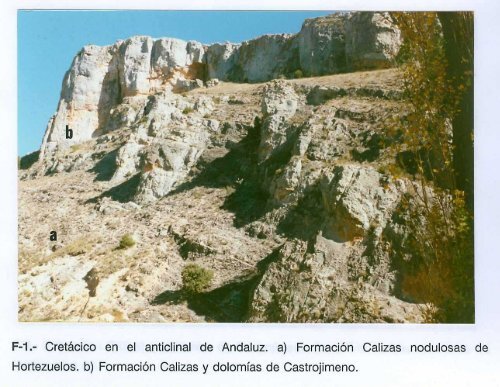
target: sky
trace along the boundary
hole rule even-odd
[[[56,111],[63,78],[77,52],[86,44],[108,45],[134,35],[148,35],[154,37],[171,37],[208,43],[229,41],[238,43],[267,33],[295,33],[299,31],[304,19],[325,15],[332,12],[298,11],[276,11],[272,12],[250,11],[245,12],[239,11],[18,11],[18,154],[21,156],[39,149],[48,120]]]

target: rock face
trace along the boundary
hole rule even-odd
[[[345,30],[346,18],[345,14],[339,14],[315,19],[309,19],[305,21],[299,34],[298,33],[299,47],[300,67],[306,75],[314,76],[341,72],[346,70],[346,59],[345,44],[346,35]]]
[[[291,134],[294,130],[293,126],[287,124],[287,120],[293,117],[297,109],[298,97],[293,88],[289,85],[281,81],[274,81],[264,88],[264,93],[262,101],[262,106],[263,120],[260,139],[259,157],[262,162],[276,153],[280,148],[290,138]]]
[[[217,44],[209,47],[207,53],[207,57],[208,73],[211,78],[218,78],[235,82],[263,82],[286,74],[290,74],[295,70],[300,68],[300,64],[297,56],[298,48],[297,36],[288,34],[279,34],[277,35],[265,35],[252,40],[246,41],[239,45],[228,43],[221,45]]]
[[[385,13],[343,13],[306,21],[298,34],[267,35],[239,44],[226,43],[207,46],[194,42],[136,36],[107,47],[86,46],[77,56],[65,77],[57,113],[49,123],[38,162],[31,155],[20,163],[19,280],[19,318],[24,321],[155,321],[346,322],[423,322],[422,306],[414,303],[411,295],[400,290],[403,276],[418,264],[406,247],[407,233],[400,211],[402,198],[411,195],[409,178],[393,179],[383,171],[391,155],[386,148],[394,139],[384,125],[390,116],[406,114],[407,107],[401,100],[401,79],[397,69],[327,75],[354,69],[387,67],[399,47],[400,37]],[[214,271],[213,283],[204,293],[188,296],[182,290],[182,268],[190,262]],[[136,244],[127,248],[119,247],[122,236],[130,234]],[[327,76],[285,80],[282,76],[293,74],[297,69],[307,76]],[[58,242],[48,241],[49,231],[58,229]],[[66,124],[74,137],[66,139]]]
[[[106,78],[117,74],[109,74],[109,66],[112,61],[116,47],[85,46],[74,59],[70,69],[66,74],[63,81],[61,96],[56,114],[49,120],[41,149],[41,156],[51,153],[57,148],[66,148],[73,144],[88,140],[99,127],[100,110],[101,104],[110,105],[122,96],[116,94],[118,88],[109,87],[107,82],[103,94],[103,84]],[[66,138],[66,124],[73,131],[71,140]]]
[[[213,110],[213,105],[210,98],[206,97],[201,98],[194,104],[188,103],[178,96],[170,94],[161,93],[156,95],[147,97],[147,101],[142,98],[134,98],[134,104],[128,104],[135,112],[133,119],[130,123],[131,130],[128,136],[128,141],[118,149],[115,161],[115,169],[111,181],[118,183],[128,180],[131,176],[139,174],[139,182],[134,197],[134,201],[141,203],[151,202],[168,194],[178,181],[182,181],[189,171],[193,167],[205,148],[210,134],[218,130],[218,121],[202,118]],[[126,118],[121,119],[116,120],[128,122]]]
[[[321,205],[316,202],[317,210],[316,222],[319,230],[313,239],[306,241],[301,238],[285,242],[278,250],[277,259],[268,267],[255,291],[250,312],[250,321],[311,322],[422,322],[420,306],[409,304],[393,296],[396,274],[391,264],[391,259],[383,249],[382,231],[391,229],[392,216],[399,203],[404,184],[398,181],[393,182],[370,167],[358,165],[342,165],[323,171],[319,186],[319,192],[323,200]],[[298,180],[305,179],[296,159],[292,158],[284,175],[289,181],[286,185],[295,194],[295,203],[306,191],[298,189]],[[278,184],[274,191],[275,197],[280,194],[282,188]],[[281,200],[280,204],[285,205],[291,202]]]
[[[399,30],[393,25],[392,20],[388,12],[380,13],[358,12],[360,13],[352,13],[347,19],[345,26],[345,48],[347,67],[352,70],[356,70],[382,68],[390,66],[390,60],[396,56],[399,50],[401,42],[401,35]]]
[[[155,39],[145,36],[136,36],[106,47],[86,46],[78,53],[65,77],[57,111],[48,124],[41,150],[41,157],[49,157],[56,149],[66,149],[75,144],[86,141],[98,134],[111,130],[113,126],[109,121],[110,111],[121,103],[124,98],[148,94],[163,90],[186,91],[202,86],[204,82],[214,79],[237,82],[261,82],[284,76],[293,76],[298,69],[305,76],[332,74],[353,69],[357,70],[389,67],[392,59],[398,52],[401,41],[399,30],[393,26],[388,13],[359,12],[350,14],[343,13],[307,20],[298,34],[265,35],[239,44],[228,43],[205,46],[198,42],[167,38]],[[74,132],[71,139],[66,138],[66,124]]]
[[[382,175],[372,168],[351,165],[335,167],[331,172],[325,174],[321,182],[321,191],[325,210],[329,213],[331,226],[330,235],[337,240],[350,240],[362,236],[372,228],[374,232],[380,235],[399,200],[400,191]]]
[[[255,322],[273,321],[288,322],[422,322],[421,312],[418,305],[409,304],[398,299],[372,285],[369,281],[353,281],[352,257],[362,255],[362,245],[348,246],[330,239],[325,238],[320,234],[309,244],[303,241],[286,242],[279,250],[277,261],[270,265],[256,289],[250,311],[250,321]]]

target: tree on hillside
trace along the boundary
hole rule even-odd
[[[473,73],[474,45],[473,41],[474,25],[472,12],[438,12],[438,17],[442,27],[444,51],[446,59],[448,81],[453,88],[460,91],[457,111],[452,118],[453,134],[453,159],[457,188],[465,192],[467,205],[471,211],[473,207],[473,181],[474,177],[473,166],[473,130],[474,126],[473,91]]]
[[[411,200],[403,204],[408,234],[408,254],[414,257],[412,267],[403,274],[401,280],[403,291],[417,302],[430,303],[436,307],[431,319],[444,322],[474,322],[473,210],[473,14],[468,12],[439,13],[433,12],[398,12],[391,14],[402,33],[404,41],[401,53],[405,98],[410,112],[394,124],[401,133],[401,140],[398,146],[413,157],[417,167]]]

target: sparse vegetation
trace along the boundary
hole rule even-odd
[[[228,104],[237,105],[242,105],[245,103],[241,100],[236,98],[236,96],[232,95],[229,97]]]
[[[121,239],[119,244],[119,248],[122,249],[127,249],[133,247],[136,243],[136,242],[134,238],[131,234],[125,234]]]
[[[398,13],[393,14],[405,38],[402,66],[405,97],[411,111],[406,117],[396,117],[393,124],[394,134],[400,136],[400,142],[394,147],[396,157],[405,154],[407,170],[413,177],[409,194],[402,202],[402,218],[408,234],[407,249],[408,255],[412,257],[411,266],[403,275],[401,281],[402,291],[416,302],[434,305],[426,310],[433,315],[426,319],[441,322],[474,322],[473,223],[471,177],[467,171],[472,168],[472,160],[467,161],[462,153],[472,153],[472,116],[463,117],[464,111],[472,115],[471,101],[466,100],[472,84],[472,55],[469,51],[472,37],[472,14],[465,12],[454,13],[456,27],[463,29],[453,34],[452,40],[462,39],[455,49],[464,51],[461,54],[463,70],[459,77],[452,71],[453,67],[446,49],[450,38],[443,29],[444,16],[434,12]],[[391,172],[396,175],[399,167],[396,160]],[[462,117],[457,125],[456,117]],[[463,163],[457,165],[457,159]]]
[[[213,277],[213,271],[202,267],[196,264],[189,264],[184,267],[181,274],[182,278],[183,290],[188,294],[197,294],[208,288],[211,284]]]
[[[94,321],[192,321],[383,322],[470,322],[474,320],[472,212],[467,206],[467,192],[456,181],[457,140],[455,123],[463,93],[448,72],[445,37],[437,13],[402,14],[400,22],[406,39],[396,68],[376,70],[391,63],[377,60],[372,71],[331,75],[332,65],[342,65],[347,58],[340,49],[340,62],[321,54],[310,68],[299,66],[296,60],[277,63],[279,70],[261,72],[264,77],[281,71],[289,82],[252,83],[247,84],[243,54],[219,86],[170,95],[168,83],[175,80],[175,73],[158,75],[150,92],[97,107],[98,118],[110,128],[80,145],[56,147],[29,171],[20,171],[19,280],[19,317],[75,321],[75,316]],[[196,106],[210,105],[208,97],[218,106],[209,114]],[[209,118],[220,122],[220,130],[205,127]],[[400,36],[383,29],[391,46]],[[20,159],[20,168],[33,163],[34,155]],[[61,235],[58,241],[49,241],[49,231],[53,229]],[[82,297],[98,297],[81,310]],[[81,293],[82,276],[90,293]],[[97,291],[98,277],[105,281],[102,291]],[[159,79],[166,85],[164,92],[157,89]],[[198,73],[199,79],[208,80],[208,73]],[[58,211],[53,210],[54,199],[59,201]],[[59,275],[65,270],[79,275]],[[224,255],[224,266],[216,263]],[[295,42],[285,47],[294,51]],[[91,230],[93,234],[76,241]],[[265,59],[262,66],[274,61]]]
[[[301,69],[296,69],[298,70],[295,70],[293,74],[293,78],[298,79],[303,78],[304,76],[304,75]]]
[[[74,144],[76,145],[72,145],[70,148],[71,153],[75,153],[82,149],[82,144]]]

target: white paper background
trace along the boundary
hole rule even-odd
[[[124,0],[118,1],[24,1],[2,0],[0,18],[1,43],[0,70],[1,125],[0,134],[0,266],[0,386],[192,386],[196,385],[217,386],[392,386],[500,386],[500,274],[499,233],[500,213],[500,130],[497,119],[500,106],[499,90],[500,6],[496,1],[338,1],[334,2],[310,1],[177,1]],[[243,9],[408,10],[475,10],[475,137],[476,325],[400,325],[260,324],[83,324],[17,323],[17,127],[16,32],[17,8],[136,9]],[[122,362],[144,360],[159,362],[162,358],[184,362],[210,362],[214,361],[251,362],[318,361],[355,363],[361,371],[355,374],[330,374],[318,375],[306,373],[254,374],[183,375],[179,373],[77,374],[11,373],[12,360],[34,361],[113,360]],[[358,348],[365,342],[399,343],[403,345],[432,343],[467,344],[467,354],[366,354],[359,351],[353,355],[327,355],[284,356],[275,352],[264,354],[202,354],[195,348],[205,340],[219,347],[225,341],[236,343],[242,341],[262,342],[272,346],[285,341],[290,344],[300,341],[311,343],[350,342]],[[42,349],[24,356],[11,352],[11,341],[28,341],[41,347],[46,340],[104,343],[154,342],[162,341],[193,342],[194,353],[161,356],[134,353],[69,355],[64,353],[47,356]],[[480,342],[489,344],[489,354],[476,354],[473,347]]]

